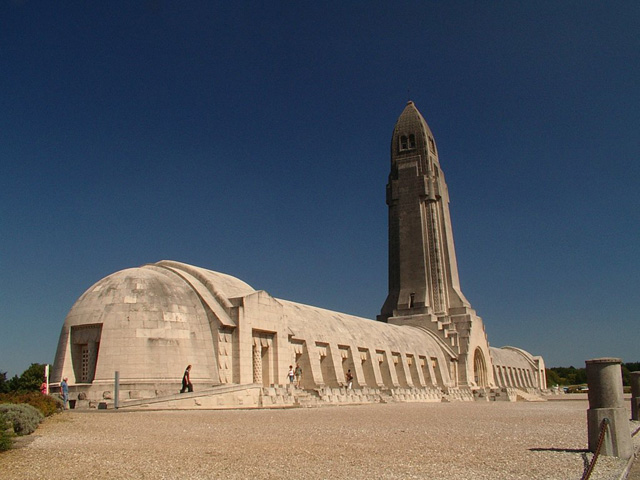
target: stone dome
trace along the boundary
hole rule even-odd
[[[217,367],[207,309],[199,295],[183,277],[171,269],[156,264],[123,270],[112,274],[95,283],[76,301],[66,318],[60,337],[52,380],[57,381],[67,376],[73,384],[113,382],[115,371],[119,371],[121,383],[163,383],[172,382],[179,386],[184,367],[192,365],[192,382],[214,384],[219,383]]]

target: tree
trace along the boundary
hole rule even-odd
[[[587,383],[586,372],[586,368],[576,368],[572,366],[568,367],[553,367],[546,370],[548,386],[556,384],[563,385],[579,385]],[[621,365],[621,369],[623,381],[623,385],[627,386],[630,385],[630,372],[636,371],[640,371],[640,362],[635,362],[631,363],[624,363]]]
[[[554,369],[546,369],[546,373],[547,385],[550,386],[558,385],[562,384],[562,380],[558,374]]]
[[[0,372],[0,393],[8,393],[9,391],[9,386],[6,375],[7,375],[7,372]]]
[[[15,374],[12,378],[7,381],[7,392],[14,392],[18,390],[19,390],[19,377]]]
[[[45,364],[32,363],[20,376],[14,375],[11,379],[7,379],[7,372],[0,372],[0,393],[22,392],[39,391],[44,378]]]
[[[640,371],[640,362],[633,362],[629,363],[625,363],[624,365],[628,368],[629,372]]]
[[[39,391],[41,385],[44,379],[44,375],[45,365],[36,363],[32,363],[22,374],[19,379],[18,384],[18,390],[25,391]]]
[[[576,369],[575,375],[575,379],[574,384],[587,384],[586,368],[579,368],[581,369]]]

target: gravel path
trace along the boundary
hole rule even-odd
[[[587,452],[586,401],[555,401],[546,403],[500,402],[375,404],[371,405],[271,410],[197,411],[68,411],[46,420],[22,447],[0,454],[0,476],[3,480],[49,478],[55,476],[79,479],[240,479],[248,478],[281,479],[326,479],[335,478],[370,479],[579,479],[592,455]],[[610,457],[600,457],[591,479],[596,480],[617,480],[627,462]]]

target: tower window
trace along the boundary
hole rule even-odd
[[[399,150],[402,151],[413,149],[416,147],[415,135],[413,134],[408,135],[410,136],[404,135],[400,136],[399,141]]]
[[[428,140],[429,144],[429,148],[431,152],[435,153],[435,145],[434,141],[432,137],[429,137]]]

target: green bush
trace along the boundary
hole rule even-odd
[[[51,415],[63,409],[63,405],[62,400],[55,396],[42,394],[39,391],[35,392],[20,393],[16,392],[4,394],[0,394],[0,403],[23,404],[28,404],[36,408],[46,417]]]
[[[4,451],[9,450],[12,446],[12,442],[11,438],[13,431],[13,427],[2,412],[0,412],[0,451]]]
[[[18,435],[27,435],[33,433],[44,418],[43,414],[39,410],[32,406],[27,404],[0,404],[0,413],[3,413],[7,420],[12,423],[14,432]]]

